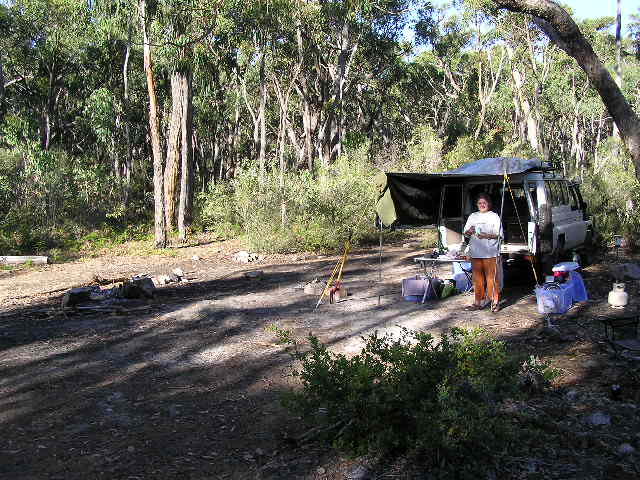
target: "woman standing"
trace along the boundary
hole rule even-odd
[[[499,215],[491,210],[492,204],[489,195],[482,193],[477,198],[478,211],[471,214],[468,218],[464,228],[464,235],[470,237],[469,244],[469,254],[471,258],[474,293],[474,303],[465,309],[471,311],[483,308],[487,299],[491,299],[491,312],[499,312],[500,290],[498,282],[498,264],[500,241],[503,235],[502,227]]]

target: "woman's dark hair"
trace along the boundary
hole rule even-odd
[[[477,196],[476,203],[480,200],[482,199],[486,201],[488,204],[488,208],[491,209],[492,207],[492,201],[490,196],[486,193],[481,193]]]

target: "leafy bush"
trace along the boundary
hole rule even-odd
[[[43,253],[53,248],[72,247],[82,235],[103,223],[111,228],[121,229],[130,221],[140,220],[147,209],[146,199],[131,197],[124,207],[125,187],[122,181],[111,176],[108,169],[86,158],[73,158],[64,152],[53,150],[44,151],[34,144],[23,144],[12,149],[0,151],[0,248],[8,254]]]
[[[400,148],[402,153],[391,155],[387,152],[379,154],[377,163],[381,169],[388,171],[403,172],[431,173],[444,170],[442,153],[443,145],[443,141],[431,127],[426,125],[420,125],[415,128],[412,136],[406,147],[403,144]],[[385,160],[385,156],[390,158]]]
[[[221,236],[226,237],[243,232],[246,236],[248,247],[256,251],[277,252],[335,249],[341,247],[345,239],[351,234],[354,242],[366,241],[375,234],[373,221],[376,192],[372,179],[375,171],[362,154],[355,153],[350,156],[343,156],[331,166],[319,169],[313,176],[309,171],[295,172],[286,172],[281,176],[277,168],[269,169],[261,183],[258,174],[258,169],[250,166],[238,172],[234,181],[213,186],[207,193],[198,197],[199,224],[204,228],[216,232]]]
[[[433,460],[454,462],[471,458],[489,458],[504,447],[508,437],[507,426],[498,413],[497,402],[512,391],[517,382],[518,364],[507,356],[504,343],[494,340],[482,331],[453,328],[437,344],[430,334],[403,329],[400,339],[374,334],[365,339],[365,345],[360,354],[350,358],[333,353],[314,336],[308,338],[310,349],[304,353],[297,343],[293,354],[300,362],[300,369],[293,372],[302,381],[302,390],[291,394],[288,403],[292,408],[320,419],[332,435],[335,445],[352,454],[373,454],[396,453],[417,449]],[[291,341],[291,335],[275,332],[281,340]]]
[[[552,380],[560,374],[559,370],[555,369],[535,355],[531,355],[528,359],[523,362],[518,373],[518,384],[524,389],[534,393],[540,392],[549,387]]]
[[[524,142],[519,141],[517,142],[509,143],[503,147],[499,155],[503,157],[535,158],[541,158],[541,154],[532,149],[530,145]]]
[[[209,185],[207,192],[201,192],[197,195],[196,200],[195,226],[213,232],[221,239],[233,238],[238,235],[241,231],[239,224],[239,218],[233,205],[234,201],[234,192],[230,182],[223,182]]]
[[[457,168],[465,164],[479,159],[496,155],[501,149],[501,139],[496,135],[492,133],[486,136],[476,139],[470,135],[459,137],[453,149],[445,154],[443,165],[446,169],[452,169]]]

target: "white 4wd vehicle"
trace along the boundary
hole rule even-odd
[[[467,217],[475,210],[475,199],[480,192],[488,193],[492,198],[493,210],[501,216],[504,234],[501,250],[503,257],[512,258],[533,256],[536,261],[541,264],[544,273],[550,273],[550,267],[559,261],[560,257],[571,252],[581,252],[590,243],[592,236],[592,223],[587,217],[585,205],[580,194],[578,185],[554,173],[531,172],[509,176],[508,184],[497,179],[477,178],[457,178],[455,182],[442,184],[438,228],[442,245],[446,247],[463,242],[462,229]],[[505,183],[504,201],[502,197],[503,183]]]
[[[464,243],[462,230],[468,216],[476,210],[475,201],[479,193],[487,193],[491,197],[494,211],[501,216],[504,234],[501,250],[502,256],[508,259],[525,258],[533,259],[541,268],[542,273],[550,273],[551,266],[563,256],[573,252],[583,252],[589,245],[593,236],[591,220],[587,217],[586,206],[580,194],[578,184],[568,180],[558,171],[539,161],[511,158],[487,158],[465,165],[458,169],[436,174],[418,174],[386,173],[381,182],[382,189],[376,210],[383,225],[438,226],[440,245],[447,247]]]

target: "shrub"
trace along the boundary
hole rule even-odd
[[[618,139],[610,138],[601,144],[598,151],[599,160],[593,172],[585,175],[581,191],[588,206],[589,213],[593,215],[597,232],[605,242],[609,242],[615,234],[625,235],[628,245],[637,245],[640,240],[640,218],[638,214],[640,207],[640,184],[635,175],[635,171],[630,157]]]
[[[50,249],[73,243],[82,233],[93,229],[96,225],[106,221],[111,227],[121,228],[129,220],[138,221],[146,211],[145,199],[129,197],[126,208],[123,203],[125,188],[123,182],[110,175],[108,168],[83,157],[73,158],[64,152],[55,150],[44,151],[34,144],[24,144],[9,151],[0,151],[0,247],[4,252],[16,254],[27,253],[42,253]]]
[[[504,146],[498,156],[507,157],[532,158],[541,158],[541,154],[532,149],[528,143],[519,141],[510,143]]]
[[[427,173],[438,172],[443,170],[443,159],[442,155],[443,141],[432,128],[426,125],[420,125],[415,128],[412,136],[406,147],[401,148],[404,154],[394,155],[386,155],[380,154],[378,162],[380,168],[387,171]],[[381,160],[385,156],[391,156],[390,160],[386,161]]]
[[[284,173],[281,180],[280,171],[276,168],[267,171],[261,183],[258,177],[258,169],[251,166],[239,171],[233,181],[213,186],[206,194],[198,197],[199,222],[203,228],[218,232],[219,235],[245,233],[249,249],[267,252],[288,252],[300,250],[316,250],[339,249],[350,234],[355,243],[366,241],[375,233],[373,223],[376,192],[372,179],[374,170],[360,149],[349,156],[342,156],[331,166],[319,169],[314,176],[308,171]]]
[[[209,184],[207,192],[201,192],[196,196],[195,209],[196,207],[194,227],[213,232],[221,239],[226,239],[236,237],[241,231],[240,224],[236,209],[233,208],[234,198],[234,192],[232,186],[228,181],[215,184]]]
[[[504,343],[494,340],[481,330],[466,330],[454,328],[437,343],[430,334],[403,329],[400,338],[375,334],[364,339],[365,345],[360,354],[350,357],[333,353],[314,336],[308,336],[310,349],[304,353],[296,342],[293,356],[300,361],[300,368],[293,373],[303,382],[301,391],[292,393],[286,403],[295,410],[322,420],[336,446],[351,454],[374,454],[397,453],[417,449],[433,460],[453,462],[473,458],[489,458],[504,447],[508,437],[507,426],[497,412],[496,402],[513,391],[518,370],[518,363],[508,358]],[[291,335],[275,330],[280,340],[291,341]]]

